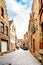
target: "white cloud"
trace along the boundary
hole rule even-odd
[[[12,0],[13,1],[10,0],[8,0],[6,1],[8,9],[12,10],[13,13],[14,11],[18,13],[23,9],[21,7],[20,4],[17,4],[16,1]]]
[[[28,0],[23,0],[23,2],[26,2]]]
[[[16,12],[18,15],[14,17],[13,17],[16,28],[16,31],[18,38],[23,38],[24,33],[28,30],[28,26],[29,18],[29,13],[31,12],[31,8],[25,9],[23,5],[22,7],[22,5],[17,3],[16,1],[12,0],[13,1],[9,0],[6,0],[7,8],[7,9],[13,11],[11,12]],[[26,3],[26,0],[22,0],[25,1]]]
[[[23,5],[17,3],[16,1],[12,0],[13,1],[9,0],[6,0],[7,5],[8,9],[12,10],[14,13],[14,11],[18,13],[18,14],[22,14],[20,13],[24,10],[25,12],[24,7],[25,6],[21,6]]]

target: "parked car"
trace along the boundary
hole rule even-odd
[[[24,50],[28,50],[28,47],[23,46],[19,47]]]
[[[23,50],[28,50],[28,47],[23,47]]]

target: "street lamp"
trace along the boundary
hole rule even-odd
[[[37,31],[35,30],[38,30],[37,24],[36,26],[34,25],[31,29],[31,30],[33,34]]]
[[[37,17],[34,21],[33,19],[33,28],[32,26],[31,30],[33,33],[33,35],[36,31],[37,29],[38,31],[38,27],[36,23],[37,21]]]

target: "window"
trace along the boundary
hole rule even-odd
[[[42,29],[42,33],[43,31],[43,22],[41,25]]]
[[[4,25],[1,21],[0,23],[0,32],[3,33],[4,33]]]
[[[33,51],[35,54],[35,40],[33,38]]]
[[[40,1],[43,3],[43,0]]]
[[[4,11],[2,7],[1,10],[1,16],[4,17]]]
[[[12,26],[12,32],[14,32],[15,28],[14,30],[14,26]]]
[[[8,27],[6,25],[6,35],[8,35]]]
[[[33,19],[35,15],[35,12],[33,12]]]
[[[12,25],[12,31],[13,33],[13,28],[14,28]]]
[[[32,47],[32,34],[31,36],[31,49]]]

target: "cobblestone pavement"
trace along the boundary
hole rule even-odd
[[[29,50],[25,50],[27,51],[20,49],[18,50],[17,50],[8,54],[4,55],[5,56],[0,56],[0,65],[41,65],[41,63],[31,54]]]

